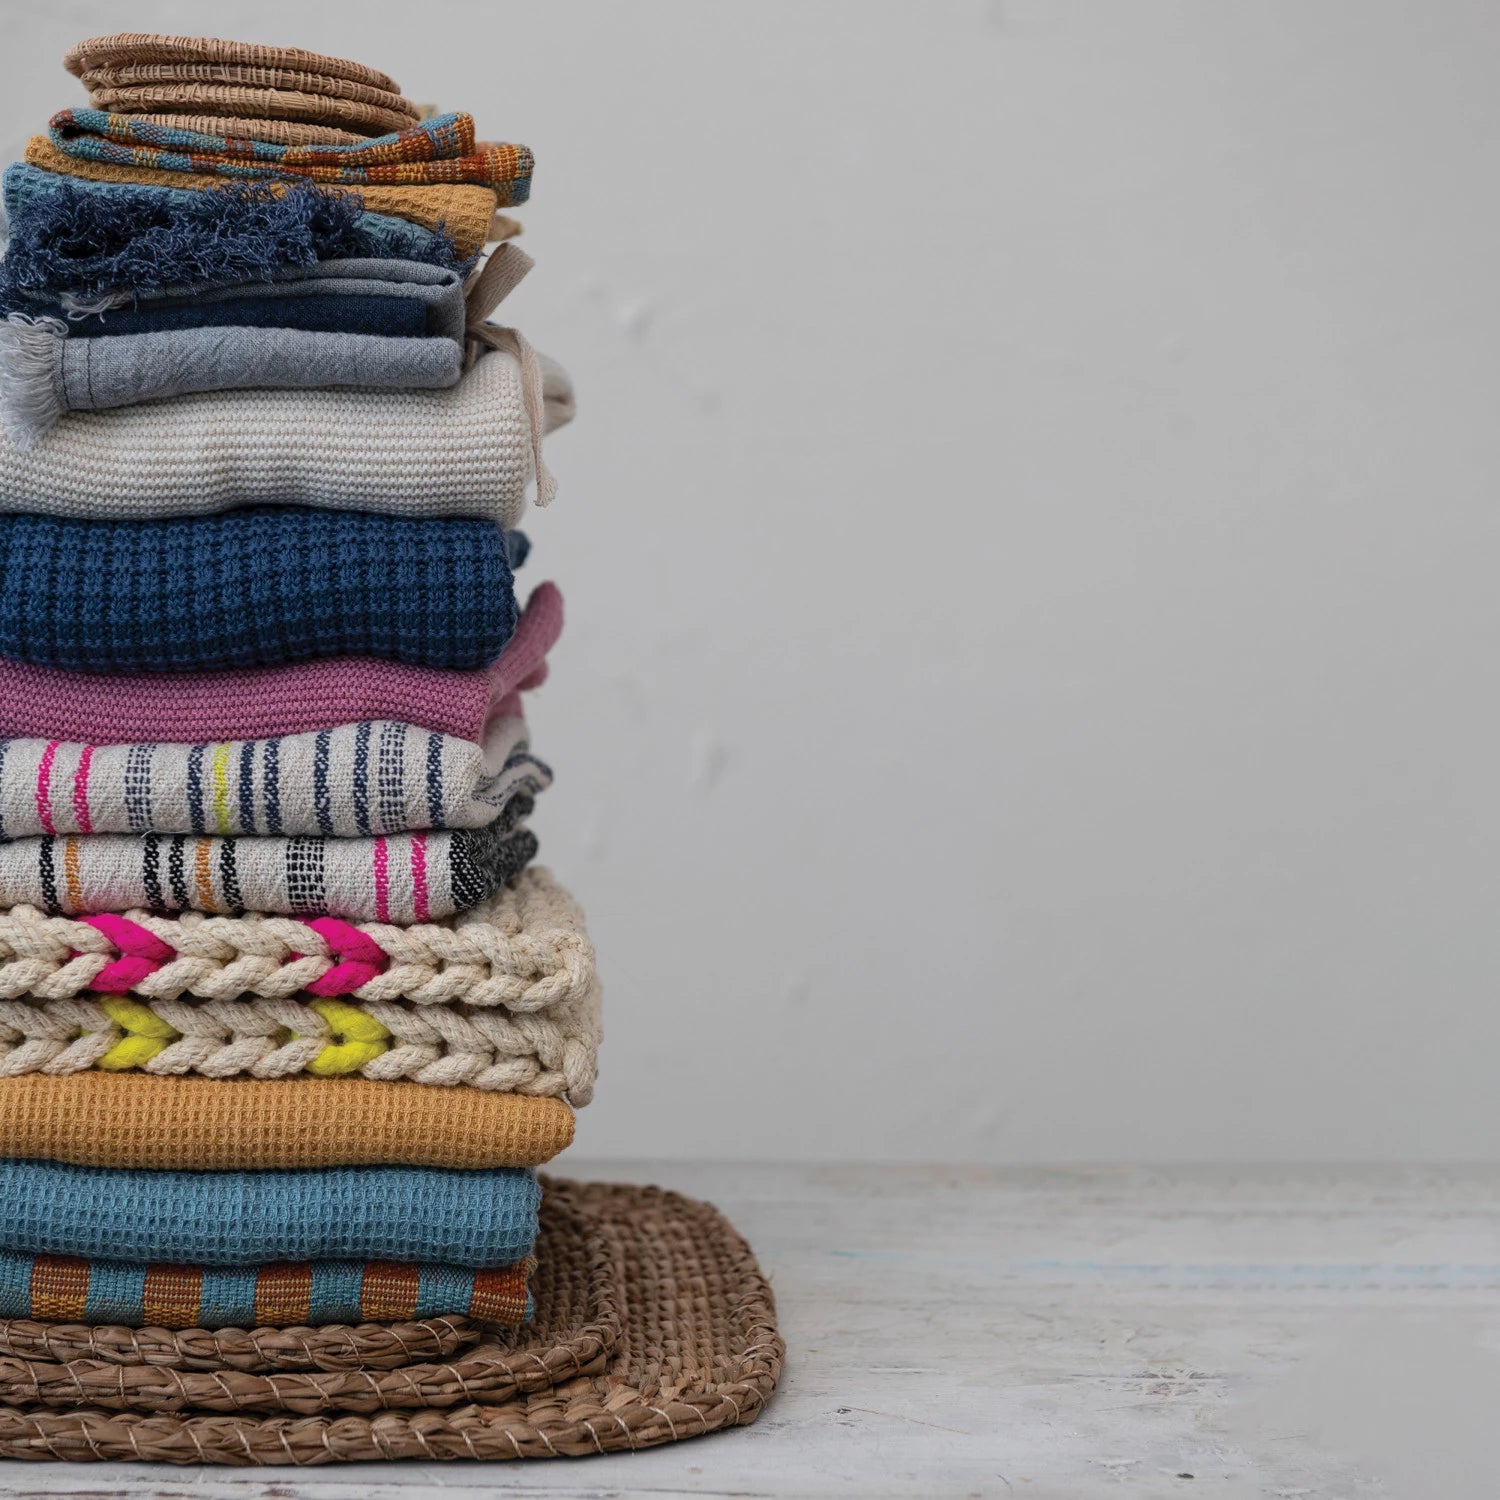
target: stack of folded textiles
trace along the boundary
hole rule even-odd
[[[599,990],[579,908],[535,859],[528,817],[552,775],[531,750],[521,696],[543,682],[563,603],[549,582],[517,606],[527,497],[552,498],[541,438],[573,414],[568,377],[488,316],[529,267],[503,210],[526,200],[533,162],[525,147],[477,143],[467,114],[424,119],[384,74],[337,58],[194,39],[121,36],[83,43],[67,55],[94,107],[61,111],[3,176],[10,240],[0,267],[0,1258],[0,1317],[131,1328],[276,1328],[466,1317],[502,1327],[527,1319],[540,1195],[535,1169],[565,1147],[594,1086]]]

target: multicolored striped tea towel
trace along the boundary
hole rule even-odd
[[[534,166],[532,151],[521,145],[477,143],[473,118],[465,112],[436,116],[410,129],[353,144],[290,146],[204,134],[92,109],[66,109],[51,118],[48,132],[55,145],[70,155],[125,165],[244,178],[304,177],[323,182],[353,184],[477,183],[493,188],[500,206],[515,206],[527,200]]]
[[[528,1278],[536,1265],[531,1259],[492,1269],[379,1261],[322,1261],[267,1264],[251,1268],[221,1268],[176,1264],[147,1264],[69,1256],[0,1253],[0,1317],[127,1327],[198,1328],[298,1327],[463,1316],[505,1326],[519,1326],[532,1317]]]

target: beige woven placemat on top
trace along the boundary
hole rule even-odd
[[[785,1352],[770,1290],[746,1243],[711,1206],[653,1188],[546,1180],[534,1324],[506,1335],[491,1331],[443,1359],[386,1367],[250,1370],[234,1367],[199,1369],[127,1361],[116,1329],[110,1356],[51,1360],[22,1355],[20,1349],[98,1347],[102,1331],[59,1330],[51,1346],[38,1324],[0,1324],[0,1344],[13,1352],[0,1365],[0,1457],[41,1459],[113,1459],[222,1464],[316,1464],[384,1458],[477,1459],[572,1456],[653,1446],[755,1420],[778,1381]],[[462,1335],[465,1320],[444,1321]]]
[[[112,69],[129,65],[141,66],[226,64],[239,67],[285,70],[351,81],[392,94],[400,94],[399,85],[385,73],[356,62],[297,49],[261,45],[212,38],[151,34],[124,33],[84,40],[69,48],[63,57],[64,68],[87,81],[91,69]]]

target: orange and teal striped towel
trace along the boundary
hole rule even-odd
[[[346,1261],[271,1264],[239,1269],[95,1260],[73,1256],[0,1254],[0,1316],[99,1325],[177,1328],[286,1327],[404,1321],[441,1316],[466,1316],[512,1327],[530,1320],[532,1310],[528,1279],[536,1264],[529,1259],[496,1269],[471,1269],[447,1265]]]
[[[283,145],[245,138],[210,135],[155,123],[140,117],[80,108],[62,110],[49,121],[49,135],[55,147],[72,157],[124,166],[242,178],[301,177],[324,183],[371,186],[474,183],[494,189],[499,207],[519,205],[527,200],[535,158],[526,146],[477,142],[472,115],[456,112],[431,118],[407,130],[342,145]]]

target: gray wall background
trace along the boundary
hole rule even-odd
[[[581,420],[550,447],[562,497],[534,520],[531,576],[562,583],[571,619],[532,721],[559,780],[537,817],[547,859],[586,899],[608,984],[605,1073],[579,1135],[588,1154],[945,1159],[1482,1157],[1500,1154],[1497,868],[1500,305],[1497,301],[1500,9],[1477,0],[1195,0],[912,0],[355,3],[6,3],[1,140],[13,147],[83,92],[56,62],[68,42],[124,27],[233,36],[348,54],[388,69],[411,96],[474,111],[482,133],[532,144],[540,165],[524,243],[540,262],[510,314],[579,381]]]

